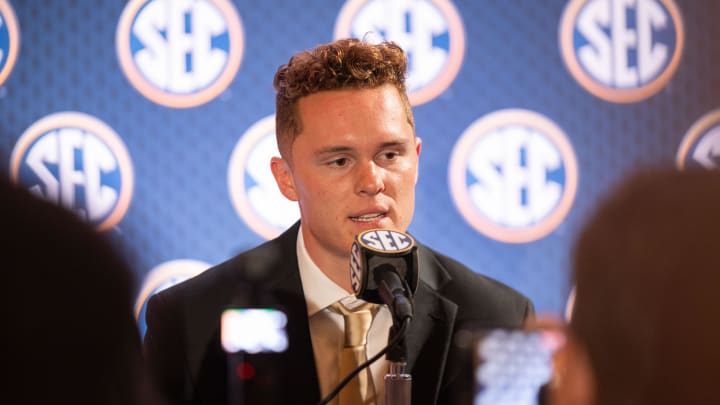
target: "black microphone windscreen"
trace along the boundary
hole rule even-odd
[[[391,266],[401,279],[406,283],[410,290],[408,292],[411,296],[416,290],[419,278],[418,274],[417,247],[413,238],[409,235],[401,232],[385,229],[373,229],[361,233],[356,236],[351,249],[350,269],[351,273],[351,283],[356,296],[366,301],[380,304],[384,303],[378,291],[378,286],[374,274],[374,270],[382,266]]]

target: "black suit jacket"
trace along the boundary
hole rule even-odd
[[[220,345],[220,314],[227,306],[253,303],[280,305],[288,314],[289,347],[282,360],[283,368],[277,372],[278,392],[285,397],[283,403],[316,404],[320,397],[305,301],[295,251],[299,222],[277,238],[214,267],[194,278],[156,294],[148,303],[146,317],[148,327],[144,342],[145,356],[156,383],[174,404],[209,404],[226,405],[227,379],[226,357]],[[458,403],[457,398],[466,394],[472,384],[468,375],[469,359],[453,343],[453,336],[462,326],[485,327],[518,327],[534,311],[531,302],[516,291],[496,281],[475,273],[459,263],[420,244],[419,259],[420,282],[414,297],[414,316],[407,330],[408,368],[412,376],[412,396],[414,404]]]

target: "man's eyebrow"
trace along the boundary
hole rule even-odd
[[[328,146],[330,147],[323,148],[319,150],[315,151],[314,155],[319,156],[332,154],[336,153],[340,153],[352,151],[353,149],[349,147],[345,146]]]
[[[354,150],[354,148],[347,146],[329,146],[315,151],[314,156],[323,156],[338,153],[345,153],[350,152]],[[409,144],[410,142],[406,140],[398,141],[390,141],[384,142],[379,145],[378,149],[381,149],[397,147],[403,147]]]
[[[410,142],[407,140],[404,140],[400,141],[392,141],[384,142],[384,143],[380,145],[380,149],[382,149],[390,147],[404,146],[409,144]]]

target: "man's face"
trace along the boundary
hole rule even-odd
[[[355,235],[370,228],[384,228],[405,231],[411,222],[414,210],[415,186],[417,180],[420,139],[415,137],[413,128],[408,122],[398,90],[390,84],[373,89],[356,89],[325,91],[302,98],[299,103],[302,130],[291,147],[291,162],[279,159],[272,161],[273,171],[283,194],[291,200],[298,201],[301,213],[305,245],[314,261],[321,266],[339,260],[348,261],[351,244]]]

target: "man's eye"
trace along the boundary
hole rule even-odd
[[[388,160],[392,160],[398,157],[399,155],[399,153],[395,152],[386,152],[382,155],[384,159]]]
[[[332,166],[341,167],[347,165],[348,161],[348,159],[346,158],[339,158],[330,162],[331,167]]]

